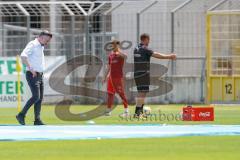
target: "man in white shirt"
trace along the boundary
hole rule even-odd
[[[52,37],[52,34],[47,31],[42,31],[36,39],[29,42],[21,54],[21,58],[23,63],[27,66],[26,78],[32,94],[32,96],[27,102],[22,110],[16,117],[16,118],[21,125],[25,125],[25,116],[30,107],[34,104],[34,110],[35,118],[34,125],[44,125],[40,118],[41,104],[42,103],[44,86],[43,81],[43,73],[45,64],[44,57],[44,46],[48,44]]]

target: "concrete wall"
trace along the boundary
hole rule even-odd
[[[187,104],[198,103],[202,103],[204,102],[202,98],[202,95],[204,98],[205,94],[204,92],[205,90],[205,82],[200,79],[202,78],[198,77],[186,77],[182,76],[184,77],[179,77],[171,78],[172,80],[171,79],[173,86],[173,90],[164,96],[161,96],[157,98],[151,98],[147,101],[150,103],[160,103],[158,102],[165,103],[178,103]],[[203,94],[202,92],[203,89]]]
[[[205,81],[202,81],[200,77],[177,77],[173,78],[163,78],[167,81],[173,84],[173,90],[170,92],[164,95],[158,96],[157,94],[152,97],[148,95],[148,97],[146,100],[146,104],[157,104],[161,103],[164,104],[175,103],[188,104],[203,103],[203,99],[202,99],[205,95]],[[73,99],[76,103],[85,103],[87,102],[92,104],[96,104],[100,102],[100,100],[95,100],[84,97],[79,96],[76,102],[76,96],[62,95],[46,95],[44,98],[44,103],[50,104],[48,103],[56,104],[56,102],[59,102],[67,98]],[[128,101],[131,104],[135,104],[135,96],[137,95],[129,94],[129,89],[127,86],[133,86],[134,84],[128,82],[124,82],[126,87],[125,90],[127,95]],[[106,92],[106,86],[101,86],[97,85],[93,88],[98,88],[101,90],[105,90]],[[119,98],[118,103],[122,104],[121,98],[117,97]],[[159,88],[162,90],[166,89],[163,87],[164,88]],[[104,101],[104,103],[106,103],[106,99],[102,101]]]
[[[205,14],[207,10],[220,0],[193,0],[193,1],[178,11],[174,15],[174,52],[177,53],[178,57],[203,57],[200,59],[178,59],[173,65],[167,60],[162,60],[160,61],[153,58],[151,62],[166,65],[169,69],[168,73],[164,76],[172,76],[174,89],[170,94],[156,98],[150,98],[148,102],[155,103],[168,103],[166,102],[175,103],[201,103],[203,99],[202,94],[205,84],[201,81],[201,77],[204,72],[205,62],[204,58],[205,56]],[[171,52],[172,43],[171,42],[171,11],[178,6],[185,2],[184,0],[178,0],[174,1],[160,1],[140,15],[140,34],[145,32],[150,34],[151,38],[150,48],[156,51],[167,53]],[[119,40],[129,40],[133,42],[133,47],[126,51],[128,54],[128,62],[133,62],[133,49],[136,44],[137,38],[137,31],[136,26],[137,24],[136,13],[151,3],[149,2],[131,6],[127,3],[115,10],[112,14],[112,31],[119,33]],[[170,72],[173,71],[174,75]]]

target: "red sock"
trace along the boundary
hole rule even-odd
[[[122,91],[120,94],[119,92],[119,95],[121,98],[123,102],[124,108],[128,108],[128,103],[125,95]]]
[[[114,98],[114,94],[112,94],[108,93],[107,107],[110,108],[111,108],[111,107],[113,103]]]

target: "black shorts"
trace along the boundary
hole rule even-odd
[[[134,77],[135,83],[137,87],[137,91],[140,92],[149,92],[150,79],[150,75],[149,72],[141,73],[134,72]]]

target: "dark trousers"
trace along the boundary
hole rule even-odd
[[[34,108],[35,120],[40,119],[41,103],[42,103],[44,88],[43,79],[43,75],[41,73],[37,73],[37,76],[33,77],[32,73],[29,71],[27,71],[26,74],[26,78],[32,94],[32,97],[29,99],[20,113],[24,115],[25,116],[30,107],[34,104]]]

